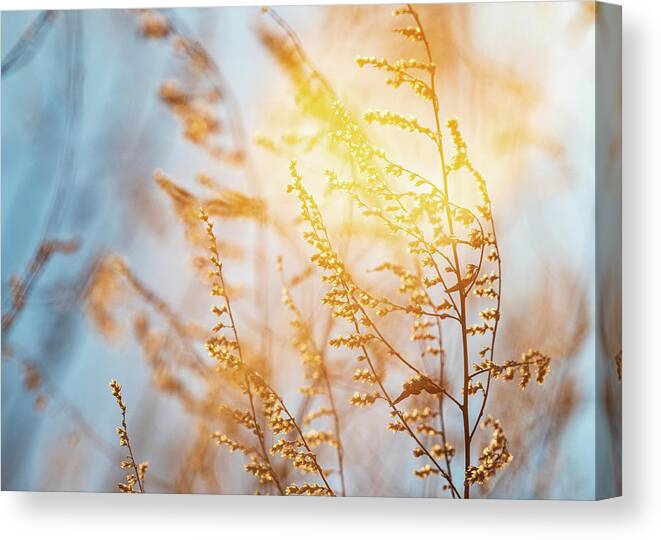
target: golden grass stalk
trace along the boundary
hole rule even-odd
[[[123,400],[121,385],[113,378],[109,384],[112,394],[115,398],[120,409],[122,418],[120,426],[116,428],[120,446],[126,448],[128,453],[127,457],[121,461],[120,465],[122,469],[133,471],[127,473],[126,482],[117,484],[119,491],[125,493],[136,493],[135,486],[137,483],[140,494],[145,492],[144,485],[145,477],[148,467],[148,462],[136,463],[130,441],[126,417],[126,406]]]

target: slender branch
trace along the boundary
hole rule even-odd
[[[490,351],[490,361],[493,362],[497,328],[500,320],[500,311],[502,287],[502,268],[500,252],[497,241],[496,230],[493,215],[490,208],[490,219],[493,237],[493,242],[497,256],[498,278],[497,305],[496,309],[497,315],[492,332],[492,337]],[[480,409],[470,435],[471,440],[476,431],[480,421],[483,416],[490,390],[492,379],[491,371],[489,371],[486,387]]]
[[[336,449],[337,453],[338,465],[342,491],[342,495],[346,496],[346,491],[343,460],[344,456],[344,450],[341,439],[340,423],[339,416],[333,394],[332,387],[326,366],[324,355],[315,344],[311,335],[311,330],[306,326],[306,330],[309,334],[307,341],[313,350],[313,354],[319,359],[319,365],[331,408],[337,445]],[[294,314],[299,323],[303,325],[303,315],[300,310],[293,301],[288,301],[287,306]],[[282,270],[282,264],[279,265],[281,278],[284,287],[286,287]],[[332,325],[329,323],[327,332],[329,335]],[[327,344],[328,338],[326,338],[324,348]]]
[[[386,389],[380,377],[375,368],[365,344],[361,342],[360,347],[368,363],[370,370],[390,408],[400,421],[409,435],[415,442],[423,453],[427,456],[434,465],[438,471],[446,480],[455,494],[460,496],[448,474],[414,433],[403,415],[396,406]],[[308,208],[308,203],[302,200],[302,209],[305,218],[312,229],[315,236],[319,239],[323,237],[329,246],[331,244],[326,228],[320,222],[321,234],[318,230]],[[357,304],[363,315],[369,323],[370,328],[373,328],[378,334],[378,329],[376,329],[365,311],[360,304],[355,301],[350,288],[344,276],[340,273],[338,278],[344,292],[347,304]],[[408,366],[418,373],[422,375],[422,373],[409,363],[382,337],[384,344]],[[355,313],[351,313],[350,318],[355,331],[357,334],[361,335],[360,327],[356,318]],[[320,214],[316,208],[316,212]]]
[[[2,321],[1,326],[4,340],[6,340],[18,316],[23,309],[32,290],[53,254],[58,253],[69,254],[75,252],[78,248],[79,244],[77,240],[68,241],[52,240],[42,242],[36,253],[28,265],[24,280],[16,282],[14,288],[11,307],[2,315]]]
[[[285,413],[297,432],[302,442],[312,459],[319,475],[332,496],[335,496],[333,491],[328,482],[323,470],[318,463],[315,455],[312,451],[301,429],[293,415],[288,410],[283,400],[280,396],[258,373],[251,369],[246,367],[252,375],[258,377],[273,394],[281,405]]]
[[[38,46],[41,42],[48,28],[58,12],[50,10],[44,10],[37,15],[33,21],[25,30],[17,43],[13,46],[2,60],[1,69],[1,75],[5,77],[11,74],[14,70],[18,69],[21,61],[23,66],[27,65],[34,55]]]
[[[126,408],[121,391],[122,387],[114,378],[109,385],[120,409],[122,418],[121,428],[117,428],[117,433],[119,437],[120,446],[126,447],[129,454],[129,463],[122,462],[122,468],[128,467],[134,469],[135,479],[138,484],[140,492],[144,494],[144,486],[141,478],[142,474],[135,460],[131,446],[128,431],[126,416]],[[126,485],[120,483],[119,487],[124,491],[133,492],[133,480],[128,476]]]
[[[297,54],[303,63],[310,68],[313,77],[320,81],[328,93],[335,98],[335,92],[327,78],[319,71],[306,53],[303,45],[300,39],[296,33],[291,27],[273,8],[264,6],[261,10],[270,16],[276,23],[287,35],[291,41]]]
[[[227,293],[222,271],[222,265],[217,265],[220,283],[223,291],[223,296],[228,309],[227,309],[232,331],[237,345],[237,349],[243,370],[244,381],[250,404],[252,417],[259,443],[262,452],[262,456],[270,469],[274,482],[281,495],[285,494],[284,490],[271,463],[266,447],[264,435],[258,422],[251,385],[249,377],[249,370],[246,365],[243,356],[240,342],[233,314],[229,297]]]
[[[464,432],[464,472],[470,467],[471,457],[471,448],[469,408],[470,396],[468,391],[469,385],[469,356],[466,327],[466,299],[465,292],[462,282],[462,276],[457,249],[457,245],[453,241],[452,246],[455,271],[459,288],[462,335],[463,369],[463,403],[462,412]],[[445,200],[449,201],[448,172],[445,161],[440,120],[440,110],[435,78],[436,71],[431,48],[418,14],[411,5],[407,4],[411,14],[420,30],[421,38],[425,48],[428,61],[433,67],[430,73],[430,83],[437,139],[436,145],[438,150],[440,160]],[[450,207],[446,205],[446,214],[450,236],[454,236],[454,226]],[[464,481],[464,498],[470,498],[470,485]]]
[[[200,218],[206,225],[210,243],[209,248],[212,254],[211,262],[215,269],[215,274],[218,278],[220,287],[220,294],[223,298],[227,309],[227,313],[230,320],[230,327],[234,337],[244,381],[250,404],[254,432],[258,439],[262,453],[262,457],[269,468],[272,478],[281,496],[286,494],[271,463],[267,449],[263,433],[258,422],[249,375],[249,371],[244,359],[230,300],[225,284],[222,268],[216,243],[216,238],[213,232],[213,227],[206,213],[201,208],[200,213]]]
[[[430,460],[448,483],[453,493],[458,497],[460,496],[448,472],[444,471],[442,467],[431,454],[426,447],[415,434],[401,412],[397,408],[382,382],[375,368],[368,352],[365,346],[361,344],[361,349],[368,363],[370,370],[383,394],[383,396],[392,410],[405,428],[409,435],[423,452]],[[361,332],[358,324],[354,317],[354,327],[357,333]]]
[[[439,408],[439,419],[441,431],[441,437],[443,445],[443,453],[449,478],[452,480],[452,473],[449,454],[447,450],[448,448],[445,423],[444,406],[443,394],[438,396]],[[439,383],[441,387],[445,387],[445,353],[441,322],[437,320],[436,322],[437,326],[439,346]],[[455,498],[455,494],[453,490],[452,497]]]

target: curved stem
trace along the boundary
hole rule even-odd
[[[492,336],[490,352],[490,361],[493,363],[496,334],[500,318],[500,312],[502,285],[502,267],[499,247],[498,246],[494,221],[492,212],[490,220],[492,229],[494,248],[497,254],[498,278],[497,306],[496,309],[497,315],[492,332]],[[474,425],[470,434],[471,440],[474,435],[480,421],[483,416],[490,390],[492,378],[491,371],[489,370],[486,387],[480,409]]]
[[[415,434],[402,414],[398,409],[391,398],[375,368],[365,344],[361,343],[360,347],[368,363],[370,370],[390,407],[402,424],[409,435],[415,442],[423,453],[427,456],[434,465],[438,471],[447,481],[452,491],[458,496],[460,496],[454,484],[447,473]],[[350,286],[342,275],[340,269],[338,277],[343,289],[347,303],[357,304],[362,313],[374,330],[379,333],[370,320],[364,309],[353,297]],[[305,217],[317,238],[322,238],[319,231],[315,225],[306,202],[302,206]],[[416,368],[409,363],[381,336],[384,344],[408,366],[420,375],[424,375]],[[352,324],[356,333],[360,335],[361,333],[360,327],[354,313],[351,317]],[[328,245],[332,245],[325,228],[321,223],[321,233]],[[315,209],[318,214],[318,209]]]
[[[285,495],[285,492],[270,461],[263,434],[258,422],[251,386],[248,374],[248,369],[243,357],[241,346],[229,298],[223,277],[222,266],[216,255],[216,260],[212,262],[216,268],[224,300],[226,305],[231,327],[234,337],[241,364],[244,368],[243,371],[244,381],[249,399],[251,408],[252,419],[255,427],[255,432],[262,452],[262,456],[269,468],[271,475],[276,486],[281,495]],[[211,251],[217,253],[217,249],[215,245],[215,236],[214,239],[214,244]],[[211,223],[207,221],[208,227],[211,227]]]

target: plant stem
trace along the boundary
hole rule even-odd
[[[227,306],[227,312],[230,319],[231,328],[234,336],[243,371],[244,380],[251,407],[251,412],[256,434],[261,448],[263,458],[271,471],[271,475],[276,486],[281,495],[285,494],[284,490],[271,463],[266,446],[263,434],[258,422],[255,406],[248,373],[248,369],[244,361],[237,330],[231,307],[231,304],[224,281],[221,262],[218,260],[216,266],[218,271],[218,275],[223,293],[223,297]]]
[[[462,284],[462,273],[460,268],[456,242],[452,242],[452,247],[454,263],[454,268],[459,286],[460,306],[460,317],[462,336],[463,368],[463,393],[462,414],[464,437],[464,474],[470,465],[471,457],[471,448],[469,404],[469,373],[468,348],[466,326],[466,298],[464,288]],[[441,163],[444,199],[449,202],[448,174],[444,156],[440,118],[439,101],[436,88],[435,77],[436,71],[429,42],[426,36],[417,12],[408,4],[409,9],[421,33],[421,38],[427,54],[428,62],[434,66],[430,74],[430,83],[436,133],[436,143]],[[449,204],[445,205],[450,237],[454,237],[454,226]],[[470,486],[464,481],[464,498],[470,498]]]

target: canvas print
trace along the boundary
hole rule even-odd
[[[469,4],[301,6],[2,12],[2,490],[394,497],[549,499],[601,499],[621,494],[621,8],[596,2],[498,2]]]

